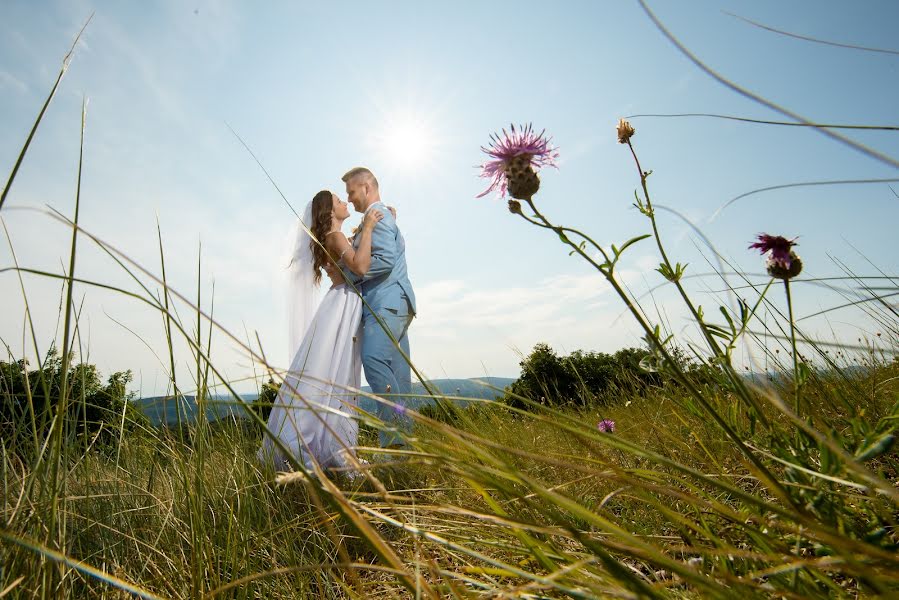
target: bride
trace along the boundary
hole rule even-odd
[[[289,335],[293,358],[269,417],[262,445],[258,453],[259,459],[278,468],[288,468],[289,464],[284,449],[309,470],[350,468],[354,465],[349,458],[357,441],[358,423],[352,414],[357,401],[353,391],[360,386],[361,363],[360,358],[362,304],[359,295],[345,283],[343,275],[330,267],[336,260],[339,267],[362,276],[368,271],[371,260],[371,233],[384,214],[375,208],[364,216],[356,249],[341,231],[343,223],[350,215],[347,204],[330,191],[324,190],[315,195],[305,208],[302,220],[297,226],[289,270]],[[320,284],[323,269],[327,269],[333,284],[313,315],[314,290]]]

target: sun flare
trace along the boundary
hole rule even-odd
[[[384,160],[393,167],[402,169],[421,168],[426,166],[433,161],[437,144],[434,129],[426,119],[412,114],[404,114],[385,119],[381,131],[373,139],[375,150],[383,155]]]

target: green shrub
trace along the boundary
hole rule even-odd
[[[262,420],[267,422],[273,406],[277,399],[280,385],[275,382],[273,378],[269,378],[267,382],[263,383],[262,387],[258,396],[252,405],[253,410],[257,413]]]
[[[568,356],[559,356],[546,343],[537,343],[531,353],[519,363],[522,369],[520,378],[510,385],[505,399],[508,404],[523,409],[527,404],[522,397],[547,405],[569,405],[582,407],[594,404],[608,404],[624,390],[640,392],[648,386],[661,386],[662,378],[656,373],[648,371],[640,364],[649,354],[646,350],[635,348],[621,349],[612,355],[599,352],[574,351]]]
[[[96,365],[81,363],[69,367],[65,393],[61,390],[63,379],[63,364],[56,347],[52,347],[38,369],[30,369],[26,359],[9,362],[0,361],[0,435],[7,449],[18,454],[25,454],[34,450],[35,443],[40,444],[48,434],[62,397],[66,397],[63,433],[67,444],[92,445],[97,448],[108,449],[116,447],[123,431],[129,431],[148,422],[142,412],[129,403],[134,395],[126,390],[133,376],[130,370],[111,374],[104,384]]]

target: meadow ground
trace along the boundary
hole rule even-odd
[[[738,399],[706,381],[707,398],[730,421],[788,494],[782,498],[709,417],[674,383],[640,393],[611,391],[604,407],[516,412],[493,402],[473,406],[454,417],[454,426],[419,418],[409,451],[360,450],[371,461],[368,480],[337,474],[324,486],[297,474],[276,485],[273,473],[259,470],[254,455],[261,433],[249,421],[191,430],[188,441],[152,428],[126,437],[117,452],[61,453],[58,490],[49,489],[44,460],[29,465],[7,454],[3,463],[4,556],[1,586],[14,597],[127,597],[127,583],[148,597],[341,598],[440,596],[477,597],[642,596],[725,597],[734,595],[855,596],[895,590],[896,503],[867,487],[849,482],[844,469],[828,474],[821,451],[813,451],[820,477],[809,476],[779,456],[775,424],[755,429]],[[852,427],[896,422],[899,366],[888,362],[873,369],[816,376],[806,389],[808,422],[847,440],[855,440]],[[895,487],[899,459],[889,450],[866,462],[867,467]],[[597,432],[600,419],[615,420],[615,433]],[[773,406],[766,412],[786,430],[791,426]]]

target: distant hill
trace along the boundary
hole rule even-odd
[[[170,396],[140,398],[132,402],[148,417],[152,425],[157,426],[161,425],[174,426],[180,423],[190,423],[195,421],[197,412],[196,396],[184,396],[177,401]],[[208,421],[215,421],[230,414],[240,418],[246,417],[243,407],[239,405],[231,395],[215,395],[207,399],[206,412]],[[253,403],[259,394],[240,394],[242,402]]]
[[[512,378],[484,377],[485,378],[461,379],[442,379],[432,380],[428,383],[442,395],[456,398],[493,399],[503,395],[503,389],[516,380]],[[412,390],[413,397],[407,399],[406,406],[416,410],[422,406],[433,403],[433,398],[427,395],[423,385],[419,383],[413,383]],[[377,401],[362,396],[359,403],[360,408],[368,412],[373,412]],[[463,400],[456,402],[462,406],[468,404]],[[362,390],[370,393],[370,388],[366,386]]]
[[[177,402],[172,397],[158,396],[138,399],[133,401],[147,416],[153,425],[165,425],[169,426],[192,422],[196,419],[197,409],[195,396],[186,396]],[[512,378],[485,377],[473,379],[436,379],[428,383],[442,395],[461,398],[484,399],[493,399],[503,395],[503,389],[516,380]],[[239,418],[246,418],[245,410],[229,395],[214,395],[207,399],[206,412],[207,419],[213,421],[229,415]],[[414,383],[412,389],[413,397],[406,402],[409,407],[415,409],[434,401],[427,395],[422,384]],[[359,407],[368,412],[374,412],[376,401],[362,396]],[[240,394],[241,401],[252,404],[259,394]],[[370,387],[363,387],[363,391],[370,392]],[[460,400],[459,405],[468,404],[464,400]]]

